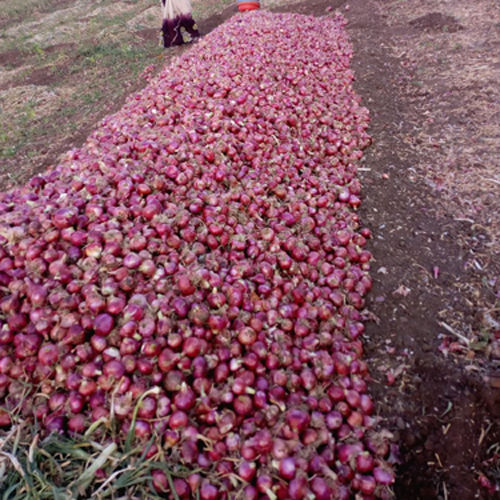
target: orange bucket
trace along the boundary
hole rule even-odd
[[[260,8],[260,2],[256,1],[244,1],[242,2],[238,2],[238,10],[241,12],[255,10]]]

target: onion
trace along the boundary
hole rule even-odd
[[[259,494],[257,489],[252,485],[247,485],[243,490],[244,498],[250,500],[257,500]]]
[[[110,314],[104,313],[97,316],[94,321],[94,329],[97,335],[105,336],[109,334],[112,330],[114,326],[114,322],[113,318]]]
[[[255,476],[256,472],[256,464],[253,462],[242,461],[244,462],[241,462],[238,468],[238,473],[241,478],[245,481],[250,483]]]
[[[388,485],[393,484],[395,480],[393,472],[389,468],[378,466],[373,469],[373,475],[377,483],[383,485]]]
[[[160,447],[184,469],[198,472],[169,480],[161,466],[152,465],[152,486],[160,495],[207,499],[235,497],[285,499],[371,497],[394,482],[394,453],[386,433],[378,429],[374,401],[367,393],[368,370],[363,349],[365,295],[371,290],[369,231],[363,227],[357,212],[363,189],[355,173],[368,138],[368,114],[353,90],[353,75],[349,67],[352,52],[341,16],[318,18],[261,11],[235,17],[178,58],[116,114],[106,117],[82,147],[69,152],[50,172],[40,174],[25,186],[0,195],[0,311],[4,318],[0,335],[0,426],[9,428],[19,417],[13,408],[31,425],[36,417],[42,435],[50,432],[84,434],[91,423],[104,418],[111,426],[98,426],[102,439],[114,438],[119,446],[134,435],[139,447],[154,436],[158,441],[145,454],[154,464]],[[38,390],[47,401],[33,401]],[[321,42],[310,33],[322,33]],[[244,484],[233,483],[238,475]]]
[[[41,364],[48,366],[54,365],[58,360],[59,356],[59,352],[57,346],[51,343],[46,343],[41,346],[38,352],[38,359]]]
[[[167,492],[169,488],[168,480],[165,472],[160,469],[154,469],[151,473],[154,489],[159,493]]]
[[[195,289],[190,280],[188,276],[184,275],[179,275],[177,279],[177,285],[179,288],[180,292],[184,295],[191,295],[194,293]]]
[[[366,473],[372,470],[375,462],[373,456],[368,452],[364,451],[356,456],[356,469],[362,473]]]
[[[301,410],[295,409],[288,412],[286,417],[287,421],[291,428],[297,431],[304,431],[307,427],[309,425],[310,419],[309,415],[305,412]]]
[[[292,457],[285,457],[280,461],[279,466],[279,470],[280,476],[287,480],[291,479],[295,476],[296,470],[296,460]]]
[[[181,389],[174,397],[173,401],[176,407],[180,410],[184,411],[188,410],[193,407],[196,401],[196,396],[190,387],[189,388],[184,382]]]
[[[307,490],[307,483],[306,479],[302,476],[291,480],[289,484],[288,490],[289,498],[292,500],[298,500],[302,499],[306,496]]]
[[[250,397],[245,395],[239,395],[235,400],[233,405],[235,410],[238,415],[242,415],[243,416],[247,415],[251,412],[253,408],[252,401]]]
[[[195,337],[189,337],[184,341],[183,348],[183,352],[188,356],[193,358],[198,356],[200,354],[202,345],[200,339],[199,339]]]
[[[169,421],[169,425],[172,429],[176,429],[184,427],[188,424],[188,418],[187,414],[183,411],[176,411],[171,414]]]
[[[87,422],[85,417],[83,414],[79,414],[72,417],[68,420],[68,424],[67,424],[69,431],[75,434],[82,434],[87,427]]]
[[[219,492],[218,488],[211,484],[207,481],[202,481],[202,482],[199,492],[200,490],[200,498],[203,500],[217,500],[219,496]]]

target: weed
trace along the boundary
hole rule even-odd
[[[2,2],[7,5],[2,5],[2,13],[9,19],[16,20],[21,17],[25,20],[28,20],[32,16],[35,11],[48,10],[54,2],[54,0],[38,0],[36,3],[31,0],[9,0],[6,2]]]
[[[7,146],[3,148],[0,148],[0,158],[7,158],[14,157],[19,149],[15,146]]]
[[[36,117],[37,116],[36,109],[36,103],[32,101],[29,101],[22,109],[20,115],[20,121],[23,126],[26,126],[28,122],[33,121]]]
[[[39,44],[35,43],[30,47],[30,52],[40,59],[43,59],[45,55],[45,51]]]
[[[99,90],[95,90],[91,92],[83,95],[82,98],[84,103],[88,105],[99,101],[103,96],[102,92]]]
[[[132,425],[123,444],[117,444],[112,437],[116,437],[113,422],[103,419],[94,423],[85,434],[72,437],[52,434],[42,439],[36,422],[30,425],[17,416],[13,414],[14,424],[8,433],[2,435],[2,453],[0,457],[0,491],[5,499],[14,500],[39,500],[52,499],[69,500],[83,498],[116,498],[116,494],[128,499],[137,494],[139,498],[160,499],[154,493],[151,482],[151,473],[156,469],[162,469],[169,479],[173,477],[185,477],[194,471],[178,465],[172,460],[168,460],[169,451],[162,447],[160,438],[155,436],[138,444],[134,436],[134,426]],[[151,452],[153,445],[157,445],[157,453]],[[100,470],[103,474],[95,477]],[[138,414],[135,408],[134,415]]]

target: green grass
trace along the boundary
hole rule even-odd
[[[18,151],[18,147],[15,145],[11,146],[6,146],[0,149],[0,158],[7,158],[14,157]]]
[[[42,138],[58,134],[65,129],[69,135],[74,132],[81,115],[96,116],[102,111],[102,102],[117,102],[123,92],[123,85],[128,81],[138,81],[139,75],[151,60],[162,54],[162,49],[157,46],[115,42],[94,44],[93,41],[85,41],[77,50],[77,57],[70,60],[69,64],[57,62],[59,55],[40,52],[40,63],[54,65],[50,72],[57,77],[57,81],[49,86],[55,91],[69,85],[74,89],[73,96],[61,102],[61,108],[46,115],[37,114],[37,105],[30,101],[20,109],[18,113],[5,124],[5,130],[0,137],[0,158],[13,158],[21,151],[31,144],[40,143]],[[79,79],[79,75],[85,76]]]
[[[99,62],[105,64],[117,63],[123,65],[125,65],[130,62],[144,61],[143,57],[150,55],[150,50],[147,48],[136,46],[129,43],[110,43],[108,44],[100,43],[96,45],[90,44],[81,46],[76,53],[83,59],[84,64],[95,63]]]
[[[12,18],[15,20],[19,17],[27,18],[33,14],[37,9],[46,9],[56,2],[56,0],[7,0],[2,7],[2,14],[8,18]]]
[[[42,439],[36,424],[30,425],[18,415],[11,415],[14,424],[8,433],[0,434],[0,499],[5,500],[62,500],[124,498],[160,499],[152,485],[152,472],[156,469],[162,470],[171,483],[173,477],[186,477],[197,470],[178,465],[175,457],[169,458],[169,450],[162,445],[161,439],[156,436],[139,442],[134,436],[138,408],[143,398],[155,389],[143,393],[134,410],[130,429],[125,437],[119,438],[115,421],[102,419],[92,424],[84,435],[72,437],[52,434]],[[174,491],[173,498],[178,498]]]
[[[166,469],[172,475],[187,474],[172,469],[161,463],[159,454],[146,459],[146,453],[153,443],[153,439],[128,451],[111,441],[101,443],[95,440],[92,433],[75,438],[69,438],[54,433],[41,441],[37,434],[27,431],[32,439],[31,443],[25,442],[22,437],[26,429],[19,427],[10,440],[4,443],[0,458],[0,492],[2,500],[31,500],[54,499],[69,500],[82,498],[116,498],[116,495],[138,495],[142,498],[158,498],[153,492],[151,486],[151,472],[158,468]]]

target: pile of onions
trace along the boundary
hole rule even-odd
[[[165,458],[195,472],[174,479],[178,498],[233,499],[236,492],[246,499],[330,499],[387,497],[393,478],[387,434],[377,428],[373,402],[366,390],[367,365],[363,358],[361,309],[370,286],[370,254],[364,247],[370,233],[359,222],[360,186],[355,169],[368,142],[368,113],[352,89],[351,52],[342,17],[318,18],[261,11],[233,17],[172,63],[140,93],[131,97],[121,111],[104,119],[82,148],[70,151],[53,170],[32,179],[27,186],[0,195],[0,427],[9,428],[15,413],[38,422],[46,431],[78,435],[99,419],[116,421],[122,440],[132,428],[138,440],[156,436]],[[153,484],[159,492],[171,488],[160,468],[153,473]]]

